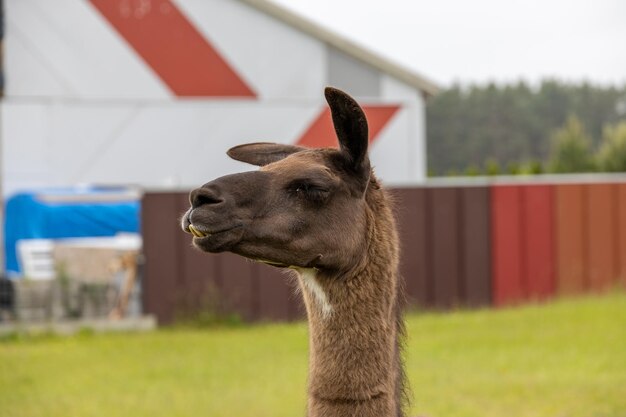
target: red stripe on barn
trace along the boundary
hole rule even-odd
[[[187,19],[171,0],[152,0],[148,3],[125,0],[90,0],[93,5],[158,75],[167,86],[178,96],[256,97],[251,89]]]
[[[300,138],[297,142],[298,145],[314,148],[333,147],[337,147],[337,141],[332,122],[331,114],[329,109],[324,109]],[[401,107],[396,105],[378,106],[362,106],[368,120],[369,136],[369,142],[372,143],[381,131],[394,115]]]

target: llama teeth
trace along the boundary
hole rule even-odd
[[[200,238],[208,236],[208,235],[200,231],[192,225],[189,225],[189,229],[194,236]]]

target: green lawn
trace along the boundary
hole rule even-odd
[[[304,324],[197,330],[169,329],[146,334],[82,335],[71,337],[30,337],[6,338],[0,342],[0,417],[125,417],[198,417],[259,417],[304,416],[307,357],[307,330]],[[615,294],[557,302],[544,305],[501,310],[409,315],[407,319],[409,334],[406,362],[414,397],[410,415],[434,417],[543,417],[626,417],[626,293]]]

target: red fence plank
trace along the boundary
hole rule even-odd
[[[585,223],[586,217],[586,209],[583,186],[579,184],[556,185],[555,194],[555,236],[556,285],[558,294],[579,294],[584,292],[586,285],[586,233]]]
[[[526,295],[529,299],[544,300],[554,295],[554,233],[553,210],[553,185],[529,185],[522,188],[523,212],[523,233],[525,233],[523,240],[524,269],[525,273]]]
[[[491,205],[492,215],[491,224],[492,246],[492,270],[493,302],[498,306],[520,302],[525,298],[524,289],[525,285],[523,281],[522,233],[521,192],[519,186],[494,186],[491,191]]]
[[[491,283],[490,206],[490,191],[488,187],[465,187],[460,190],[462,202],[461,208],[462,236],[461,240],[462,276],[464,292],[464,302],[470,306],[486,306],[491,304]]]
[[[617,185],[617,196],[618,200],[617,204],[618,222],[618,263],[617,267],[618,271],[619,281],[624,288],[626,288],[626,183]]]
[[[616,202],[616,187],[612,184],[590,184],[585,186],[587,199],[587,234],[589,243],[588,248],[588,263],[589,287],[593,290],[602,290],[610,287],[617,277],[616,262],[617,235],[616,230],[617,223]]]

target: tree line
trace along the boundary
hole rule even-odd
[[[427,129],[428,167],[430,175],[485,175],[552,172],[626,171],[626,85],[621,87],[592,85],[588,83],[571,84],[553,80],[545,80],[535,87],[522,82],[506,85],[495,84],[463,86],[455,85],[432,98],[427,105]]]

